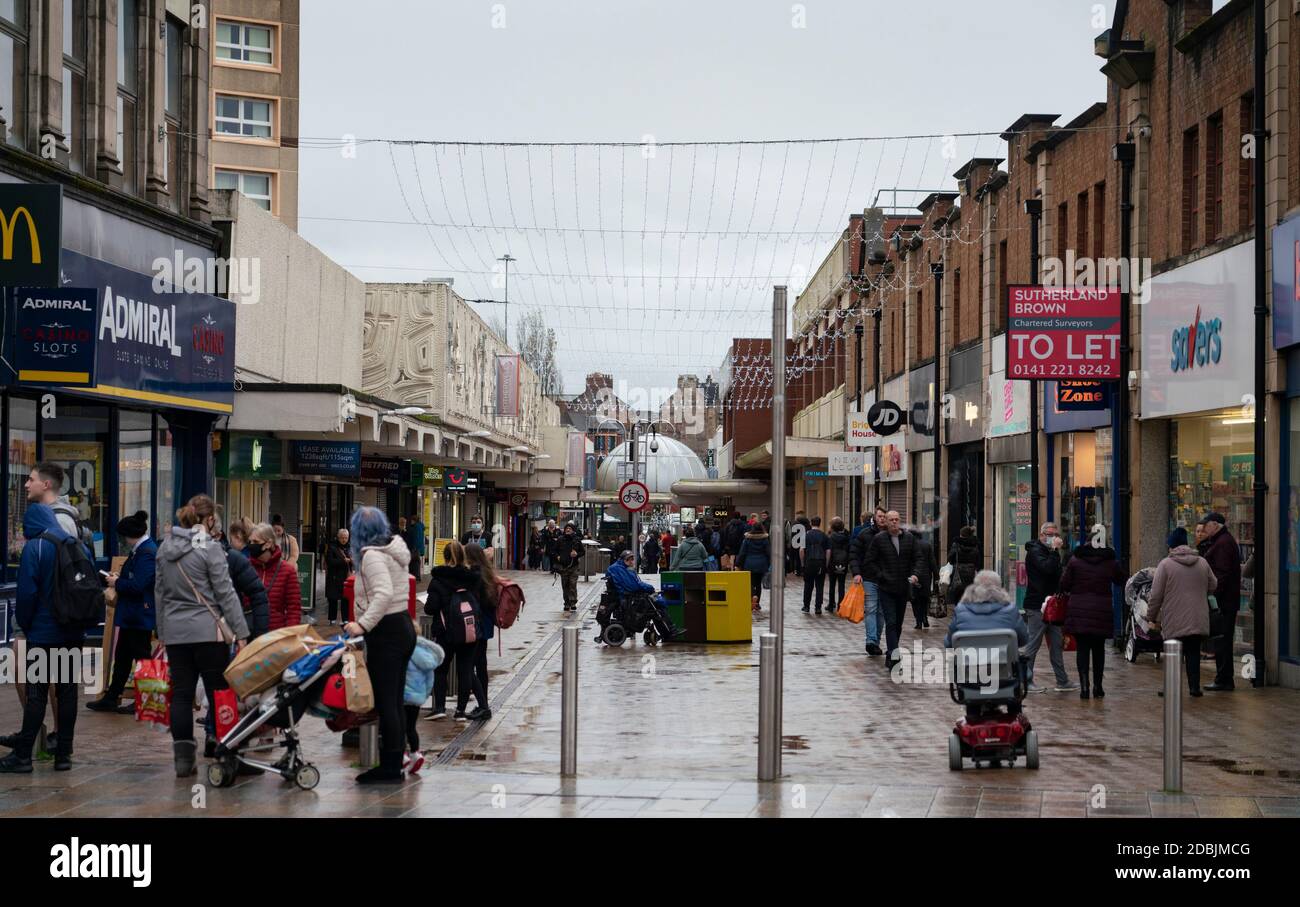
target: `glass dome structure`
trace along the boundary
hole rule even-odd
[[[651,494],[671,494],[672,483],[684,479],[707,479],[707,471],[698,456],[679,440],[661,434],[650,437],[638,437],[639,459],[639,477],[647,486]],[[617,492],[623,482],[631,477],[631,467],[627,467],[624,475],[620,477],[620,465],[627,461],[630,442],[623,442],[613,449],[600,464],[597,474],[596,490],[604,492]],[[657,450],[651,451],[651,439],[657,445]]]

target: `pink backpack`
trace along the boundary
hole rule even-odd
[[[496,578],[498,597],[495,623],[498,628],[505,629],[513,625],[526,602],[524,594],[519,585],[509,580]]]

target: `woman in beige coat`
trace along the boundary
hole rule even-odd
[[[1203,638],[1209,635],[1210,626],[1208,598],[1216,588],[1216,579],[1207,561],[1187,544],[1188,538],[1186,530],[1180,527],[1171,533],[1167,542],[1171,553],[1157,566],[1148,600],[1148,619],[1159,627],[1165,640],[1176,639],[1183,643],[1182,655],[1191,696],[1202,697],[1200,682],[1200,649]]]

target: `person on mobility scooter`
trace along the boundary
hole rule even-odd
[[[606,571],[607,589],[597,610],[597,620],[602,628],[597,640],[615,647],[621,646],[629,635],[643,632],[646,645],[655,645],[658,641],[676,638],[683,632],[674,626],[667,614],[666,607],[654,586],[639,580],[633,569],[635,554],[627,549]]]
[[[1018,650],[1029,641],[1025,622],[994,571],[980,571],[965,590],[948,627],[944,645],[954,649],[954,675],[949,689],[953,700],[965,707],[965,717],[958,721],[949,740],[949,769],[961,770],[965,758],[998,766],[1003,761],[1012,764],[1023,754],[1027,768],[1038,769],[1038,739],[1020,705],[1027,692],[1026,670]]]

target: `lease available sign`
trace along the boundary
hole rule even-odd
[[[1008,292],[1007,379],[1076,379],[1119,380],[1121,293],[1116,289],[1081,287],[1009,286]]]

